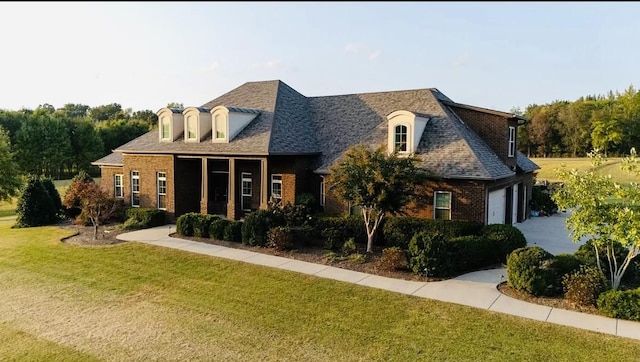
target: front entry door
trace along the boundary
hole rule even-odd
[[[224,172],[212,172],[210,180],[211,180],[210,187],[211,210],[210,213],[215,214],[227,215],[228,189],[228,173]]]

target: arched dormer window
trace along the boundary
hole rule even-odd
[[[407,130],[407,126],[403,125],[396,125],[394,133],[394,149],[399,152],[404,153],[408,152],[407,141],[407,137],[408,133]]]
[[[430,117],[426,115],[403,110],[399,110],[393,112],[387,116],[388,122],[388,143],[387,147],[389,153],[396,151],[401,154],[407,155],[417,152],[419,143]]]
[[[188,107],[183,111],[184,119],[184,142],[200,142],[211,132],[211,114],[209,109],[200,107]]]
[[[171,127],[171,119],[169,115],[165,115],[160,118],[161,128],[160,126],[161,136],[161,140],[170,140],[171,136],[171,131],[170,133]]]
[[[218,106],[210,110],[211,115],[212,129],[212,142],[221,143],[227,143],[234,139],[248,124],[260,114],[260,110],[230,106]]]
[[[172,142],[176,140],[182,133],[184,128],[182,110],[167,108],[162,108],[156,113],[158,117],[159,135],[159,140],[162,142]]]

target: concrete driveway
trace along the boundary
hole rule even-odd
[[[537,246],[541,247],[550,253],[555,255],[563,253],[573,253],[578,250],[579,246],[586,242],[586,237],[578,243],[574,243],[569,236],[569,231],[566,227],[566,218],[570,215],[570,211],[557,213],[551,216],[534,217],[521,223],[514,224],[524,235],[527,240],[528,246]]]

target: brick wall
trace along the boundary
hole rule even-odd
[[[517,120],[508,120],[504,117],[499,116],[473,110],[451,106],[454,111],[473,131],[477,133],[502,160],[509,166],[514,166],[516,163],[516,157],[508,157],[509,126],[516,127],[516,144],[517,142]]]
[[[170,217],[174,216],[175,210],[174,159],[172,155],[141,155],[123,154],[124,171],[124,186],[125,203],[131,204],[131,171],[135,170],[139,171],[140,179],[140,207],[153,208],[157,208],[157,172],[165,172],[167,181],[166,210]]]
[[[431,219],[434,219],[434,195],[436,191],[451,192],[451,220],[462,220],[475,221],[484,223],[485,217],[485,205],[486,189],[484,183],[476,181],[466,181],[450,180],[448,181],[428,181],[421,185],[417,186],[418,199],[407,206],[405,210],[409,215]]]
[[[99,169],[101,169],[101,187],[108,192],[111,197],[115,196],[114,189],[114,174],[124,174],[123,167],[111,167],[103,166]],[[124,181],[125,176],[122,180]]]
[[[282,174],[282,204],[288,203],[295,204],[296,195],[311,191],[311,187],[309,174],[311,171],[309,167],[310,159],[303,157],[271,157],[268,162],[269,184],[269,198],[271,195],[271,174]]]

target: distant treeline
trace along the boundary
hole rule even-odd
[[[523,115],[530,120],[526,125],[519,128],[518,143],[518,149],[531,157],[581,157],[593,149],[598,148],[607,156],[616,156],[629,154],[630,147],[640,147],[640,94],[630,85],[627,90],[622,93],[610,91],[607,95],[590,96],[582,97],[572,102],[566,101],[555,101],[549,104],[541,105],[529,105]],[[518,112],[517,108],[511,112]]]
[[[99,175],[97,167],[90,163],[106,155],[119,146],[149,131],[157,125],[157,116],[154,111],[146,110],[133,112],[129,109],[122,109],[120,104],[115,103],[91,108],[81,104],[67,104],[57,109],[48,104],[42,105],[33,110],[25,109],[16,111],[0,110],[0,126],[8,133],[14,157],[22,173],[30,173],[59,179],[69,178],[83,170],[93,175]]]

